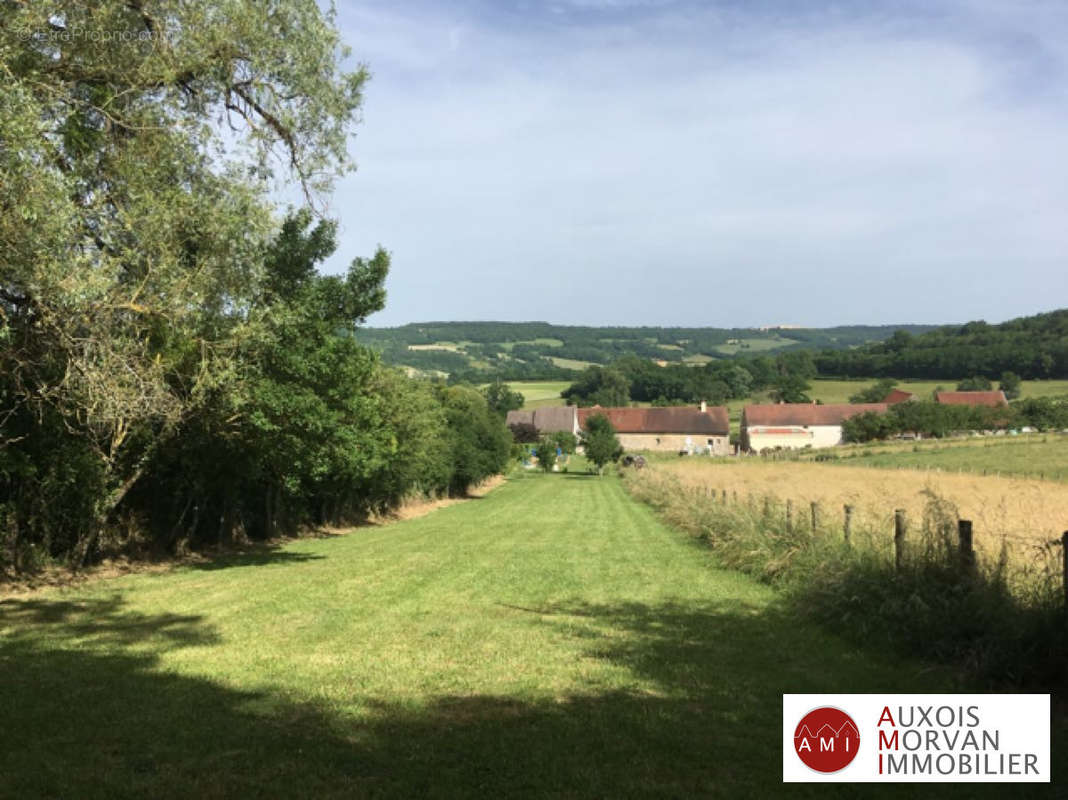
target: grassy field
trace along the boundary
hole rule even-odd
[[[524,396],[525,401],[524,408],[528,409],[546,406],[564,406],[564,401],[559,394],[570,386],[570,381],[530,381],[528,382],[514,382],[509,384],[513,390],[521,392]]]
[[[812,389],[809,396],[824,403],[847,403],[849,397],[875,382],[874,379],[854,381],[815,379],[810,382]],[[1048,381],[1023,381],[1021,397],[1036,397],[1068,394],[1068,380],[1052,380]],[[918,395],[923,399],[930,399],[932,392],[938,387],[953,390],[959,382],[954,380],[940,381],[900,381],[895,387]]]
[[[1034,434],[1018,437],[978,437],[917,442],[894,442],[847,445],[835,449],[836,463],[892,469],[904,468],[966,472],[985,475],[1017,476],[1062,481],[1068,480],[1068,436],[1057,434]],[[801,454],[802,459],[810,460],[819,457],[819,452]]]
[[[532,382],[515,382],[510,384],[514,390],[522,392],[527,400],[525,408],[534,408],[547,405],[564,405],[558,393],[567,387],[570,382],[536,381]],[[809,396],[824,403],[846,403],[849,397],[874,382],[873,380],[857,381],[846,381],[817,379],[810,381],[812,387]],[[1022,387],[1022,397],[1036,397],[1068,394],[1068,381],[1024,381]],[[903,381],[897,385],[904,390],[928,397],[937,386],[955,387],[957,381]],[[768,401],[767,396],[755,396],[741,400],[732,400],[727,403],[733,433],[739,433],[741,409],[748,404]],[[586,362],[572,362],[566,359],[553,359],[561,366],[586,366]]]
[[[555,357],[549,357],[553,364],[559,367],[575,370],[583,370],[596,364],[594,362],[584,361],[574,359]]]
[[[739,344],[725,344],[717,346],[714,350],[725,355],[734,355],[741,352],[750,353],[756,353],[765,352],[790,345],[795,341],[786,337],[753,337],[739,340]]]
[[[562,474],[519,476],[485,497],[416,519],[174,570],[102,581],[78,589],[9,598],[0,603],[0,701],[6,745],[0,750],[0,797],[58,797],[752,797],[785,794],[779,780],[781,693],[965,690],[944,672],[859,649],[782,611],[772,590],[742,575],[717,569],[707,548],[660,523],[650,510],[627,498],[616,479]],[[790,797],[1003,797],[997,786],[873,787],[791,786]]]

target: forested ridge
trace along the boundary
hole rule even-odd
[[[1009,370],[1026,379],[1068,378],[1068,310],[1062,309],[992,325],[982,321],[970,322],[961,326],[948,326],[917,335],[904,331],[898,332],[885,341],[845,352],[823,351],[815,360],[821,375],[849,377],[873,377],[954,378],[977,375],[992,379]]]
[[[784,328],[759,328],[588,326],[555,325],[545,322],[425,322],[390,328],[364,328],[359,338],[381,352],[386,362],[449,375],[453,381],[483,381],[490,377],[503,380],[568,379],[588,364],[608,364],[622,358],[634,356],[672,364],[694,364],[814,348],[849,348],[887,338],[899,329],[919,333],[932,328],[921,325],[845,326],[818,329]]]
[[[336,223],[317,214],[337,177],[352,169],[346,142],[359,113],[367,71],[347,69],[333,17],[312,0],[201,4],[116,0],[42,3],[0,2],[0,519],[0,570],[26,570],[60,559],[77,566],[132,547],[176,552],[192,545],[268,537],[310,524],[356,519],[419,493],[460,492],[503,467],[510,441],[507,430],[478,390],[411,381],[354,338],[357,327],[384,304],[389,255],[384,249],[353,261],[343,276],[323,276],[316,268],[335,248]],[[302,187],[307,207],[280,212],[270,200],[280,182]]]
[[[436,322],[412,324],[395,328],[368,328],[361,331],[360,338],[379,351],[388,362],[449,375],[451,381],[522,380],[569,380],[591,363],[607,367],[631,356],[670,365],[699,366],[720,361],[747,364],[755,359],[805,351],[812,354],[818,376],[852,378],[885,377],[957,380],[970,375],[995,379],[1007,370],[1027,379],[1068,378],[1068,311],[1060,310],[994,324],[978,321],[940,327],[915,325],[855,326],[816,329],[776,328],[766,330],[709,328],[560,326],[542,322]]]

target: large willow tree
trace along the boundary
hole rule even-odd
[[[0,480],[21,474],[41,480],[40,464],[27,462],[25,440],[36,435],[41,449],[49,446],[47,430],[60,431],[82,443],[78,479],[99,482],[85,525],[70,547],[76,562],[83,560],[108,515],[139,478],[146,463],[199,401],[233,371],[231,356],[250,326],[267,245],[275,228],[267,198],[276,181],[296,180],[312,203],[351,167],[345,141],[358,112],[365,71],[347,71],[334,19],[313,0],[96,0],[0,0]],[[18,441],[23,458],[11,456]],[[28,478],[20,491],[35,490]]]

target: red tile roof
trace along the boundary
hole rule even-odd
[[[891,390],[889,394],[884,398],[883,402],[890,405],[908,401],[915,397],[914,393],[907,392],[896,388]]]
[[[865,412],[885,413],[889,407],[885,402],[872,404],[769,404],[744,406],[742,422],[744,426],[773,426],[796,425],[804,426],[823,425],[839,425],[845,420]]]
[[[708,406],[706,412],[690,407],[630,408],[604,408],[596,406],[578,409],[579,425],[582,429],[588,417],[598,414],[606,416],[618,433],[729,435],[729,421],[726,406]]]
[[[994,391],[945,391],[936,393],[936,402],[943,404],[995,407],[1005,406],[1008,404],[1003,391],[996,390]]]

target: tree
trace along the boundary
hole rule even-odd
[[[72,450],[93,460],[99,482],[87,525],[73,548],[73,562],[83,564],[103,527],[155,457],[230,373],[257,282],[254,274],[271,229],[270,180],[293,175],[312,201],[330,189],[331,180],[351,168],[346,139],[358,113],[366,71],[343,71],[344,52],[331,17],[310,0],[237,0],[224,4],[57,0],[49,3],[5,3],[0,33],[0,238],[0,373],[4,377],[0,418],[55,419]],[[5,430],[0,431],[0,448],[18,437]]]
[[[1020,376],[1011,371],[1006,371],[1001,374],[999,382],[999,387],[1007,399],[1012,400],[1020,397],[1022,388],[1022,382]]]
[[[451,475],[449,489],[453,495],[465,495],[470,487],[501,471],[507,463],[512,439],[502,420],[490,410],[483,395],[471,387],[455,386],[451,387],[439,387],[440,397],[446,413],[451,461]]]
[[[529,444],[539,442],[540,436],[537,427],[531,423],[515,423],[509,426],[514,442],[522,444]]]
[[[957,391],[987,391],[992,389],[992,385],[990,380],[982,376],[976,376],[960,381],[957,386]]]
[[[486,398],[490,410],[502,417],[506,417],[509,411],[521,409],[525,402],[524,395],[520,392],[511,390],[509,385],[498,380],[490,384],[483,389],[483,393]]]
[[[539,467],[546,472],[551,472],[556,463],[557,457],[557,445],[551,437],[543,437],[538,443],[534,450],[534,454],[538,461]]]
[[[552,434],[550,437],[556,447],[558,447],[563,454],[568,455],[575,453],[578,445],[578,440],[576,436],[569,431],[559,431]]]
[[[584,447],[586,458],[595,464],[599,474],[603,474],[603,470],[606,465],[619,459],[623,451],[611,422],[603,415],[597,414],[589,417],[586,421],[586,427],[582,434],[581,441]]]
[[[787,374],[777,378],[770,392],[773,401],[785,403],[809,403],[812,399],[805,393],[811,388],[807,381],[799,375]]]
[[[887,396],[898,382],[890,378],[885,378],[878,381],[872,385],[849,397],[849,403],[880,403],[884,401]]]
[[[847,442],[865,442],[884,438],[898,431],[894,420],[889,415],[872,412],[864,412],[844,421],[842,425],[843,439]]]
[[[586,406],[599,405],[606,407],[627,406],[630,401],[630,382],[624,373],[614,368],[591,366],[584,371],[579,379],[561,394],[569,403]]]

